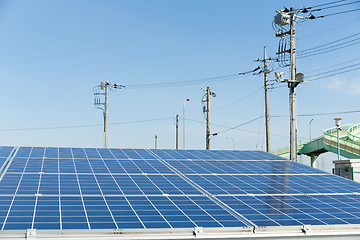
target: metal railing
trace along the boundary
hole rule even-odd
[[[351,128],[355,125],[345,125],[341,127],[339,139],[339,143],[340,151],[346,151],[351,153],[355,155],[360,155],[360,142],[353,141],[349,135],[349,129],[353,129]],[[335,128],[331,128],[324,131],[324,142],[326,147],[331,148],[337,148],[337,129]]]
[[[291,154],[290,153],[290,146],[287,146],[279,148],[272,150],[271,149],[271,153],[278,156],[285,155]],[[304,144],[302,143],[301,143],[297,145],[297,151],[301,149],[302,148]]]
[[[348,129],[348,136],[350,140],[351,138],[351,140],[356,142],[360,142],[360,137],[357,135],[360,135],[360,123],[353,125]]]
[[[360,156],[360,123],[356,124],[350,124],[341,126],[341,129],[339,133],[339,143],[340,151],[346,152],[351,154],[355,156]],[[337,131],[336,127],[325,130],[323,136],[313,139],[310,142],[317,140],[324,137],[324,144],[328,151],[330,150],[335,151],[337,148]],[[288,155],[290,152],[290,146],[286,146],[284,147],[278,148],[270,151],[272,154],[280,156],[283,155]],[[297,150],[301,149],[305,143],[301,143],[297,145]]]

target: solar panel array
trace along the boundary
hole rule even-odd
[[[79,148],[0,147],[0,228],[4,230],[43,229],[118,229],[224,227],[310,225],[360,224],[360,184],[260,151],[184,150],[109,149]]]

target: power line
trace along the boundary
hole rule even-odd
[[[235,130],[245,132],[247,132],[255,134],[266,134],[263,132],[257,131],[245,129],[240,129],[236,128],[238,129],[232,129]],[[185,119],[192,122],[198,123],[203,125],[205,122],[200,121],[191,119]],[[211,124],[214,126],[227,129],[230,127],[226,126],[215,124]],[[271,134],[271,135],[284,137],[288,137],[289,136],[275,134]]]
[[[317,5],[305,8],[306,9],[310,9],[322,6],[330,5],[336,3],[346,1],[344,0],[339,0],[337,1],[331,2]]]
[[[322,75],[332,73],[330,72],[335,72],[341,70],[349,68],[360,65],[358,64],[359,63],[355,64],[344,67],[329,71],[325,72],[312,75],[306,77],[309,78]]]
[[[194,80],[179,81],[173,82],[154,83],[148,84],[137,84],[127,85],[127,89],[131,89],[148,88],[154,88],[171,87],[175,87],[189,85],[202,84],[200,83],[211,82],[229,80],[239,77],[239,74],[229,74],[231,75],[226,75],[213,77],[205,78]]]
[[[331,47],[329,50],[321,49],[323,50],[313,51],[316,53],[310,53],[298,54],[301,55],[297,58],[304,58],[318,55],[330,52],[341,49],[355,45],[360,43],[360,41],[356,42],[350,44],[344,45],[341,44],[335,46],[339,46],[340,45],[340,47],[335,48],[331,49]],[[350,42],[352,42],[351,40]],[[333,47],[335,47],[334,45]]]
[[[356,22],[360,21],[360,19],[355,19],[357,20],[353,20],[349,22],[346,22],[340,25],[324,30],[319,32],[318,30],[317,32],[310,35],[301,37],[296,39],[296,40],[300,40],[313,37],[336,29],[344,27],[344,25],[348,25],[353,23]]]
[[[360,9],[359,7],[358,9],[356,9],[345,11],[335,13],[329,14],[324,15],[316,17],[317,18],[322,18],[335,15],[346,13],[357,11],[359,11]]]
[[[64,126],[52,127],[26,128],[6,129],[0,129],[0,131],[4,132],[5,131],[22,131],[41,130],[51,130],[64,129],[81,128],[96,127],[104,125],[102,124],[91,124],[87,125],[82,125]],[[150,122],[157,121],[175,119],[172,117],[170,118],[159,118],[155,119],[139,120],[132,121],[122,122],[109,123],[108,125],[117,125],[130,124],[137,123]]]
[[[260,88],[254,91],[242,98],[236,101],[231,103],[224,106],[219,107],[214,109],[213,111],[221,109],[226,108],[242,101],[253,95],[259,91],[263,89],[263,87]]]
[[[211,77],[192,80],[179,81],[171,82],[154,83],[146,84],[134,84],[126,85],[126,88],[129,89],[152,88],[175,87],[190,85],[200,84],[210,82],[216,82],[230,80],[235,79],[239,77],[243,77],[248,75],[257,71],[257,70],[261,68],[259,67],[252,70],[240,73]]]
[[[340,65],[347,64],[345,63],[353,62],[359,60],[360,60],[360,58],[355,58],[357,59],[354,59],[344,62],[333,65],[318,69],[307,72],[306,73],[306,74],[320,71],[334,67],[336,67]]]
[[[338,5],[330,6],[318,9],[314,9],[311,11],[319,11],[332,8],[345,6],[348,5],[354,4],[360,2],[360,1],[355,1],[353,2],[340,4]]]
[[[321,48],[325,46],[327,46],[335,43],[340,42],[344,40],[346,40],[355,36],[360,35],[360,31],[359,33],[353,34],[351,35],[337,40],[324,44],[318,46],[303,50],[299,51],[298,50],[298,54],[302,54],[301,53],[310,51],[314,49]],[[348,42],[354,41],[360,39],[360,38],[356,38],[358,39],[349,40]],[[345,43],[347,43],[346,41]]]
[[[318,116],[332,115],[339,114],[347,114],[356,113],[360,113],[360,110],[354,110],[352,111],[335,112],[325,113],[319,113],[303,114],[298,114],[297,116],[301,117]],[[288,117],[288,115],[275,115],[273,116],[270,117],[277,118]]]
[[[248,124],[253,122],[264,117],[265,116],[261,116],[256,118],[241,124],[234,127],[229,128],[225,130],[218,132],[216,133],[218,134],[226,132],[237,128]]]
[[[244,132],[246,132],[254,134],[265,134],[265,132],[251,130],[245,129],[234,128],[236,129],[231,129],[234,130]],[[188,121],[197,123],[202,125],[206,122],[190,119],[187,118],[186,120]],[[284,135],[271,133],[270,135],[273,136],[288,138],[288,135]],[[230,127],[216,124],[212,124],[212,125],[217,127],[224,128],[228,129]],[[302,137],[298,137],[302,139],[306,139],[308,138]]]
[[[346,71],[344,71],[337,73],[329,75],[326,75],[326,76],[313,79],[309,80],[310,81],[314,81],[330,77],[338,75],[345,73],[346,73],[358,70],[359,68],[360,70],[360,67],[356,67],[358,68],[351,69]]]

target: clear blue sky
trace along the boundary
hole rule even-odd
[[[275,58],[279,39],[275,37],[272,22],[276,10],[292,6],[297,8],[314,6],[332,1],[271,1],[199,0],[195,1],[137,0],[96,1],[92,0],[63,1],[35,0],[24,1],[12,0],[1,0],[0,6],[0,75],[2,83],[0,145],[102,147],[102,113],[93,106],[93,87],[106,80],[127,86],[123,89],[111,92],[109,96],[109,147],[134,148],[154,148],[154,134],[158,135],[158,148],[175,148],[175,126],[174,119],[177,113],[182,117],[184,98],[191,98],[186,107],[187,149],[205,149],[205,122],[202,112],[201,99],[204,93],[201,89],[209,86],[218,96],[211,99],[211,132],[220,132],[264,115],[263,75],[251,75],[190,85],[171,87],[142,88],[131,86],[138,84],[170,83],[236,74],[254,69],[260,64],[253,61],[263,57],[263,47],[267,46],[268,56]],[[334,51],[297,59],[297,71],[309,76],[327,71],[331,74],[333,70],[360,63],[360,52],[359,35],[351,36],[360,32],[360,10],[296,24],[297,51],[302,51],[344,38],[349,38],[338,43],[343,47],[345,40],[354,45]],[[359,110],[360,91],[359,70],[312,81],[297,88],[297,114],[304,114],[338,112]],[[264,122],[263,118],[234,130],[227,131],[211,138],[212,149],[232,149],[234,140],[237,149],[265,149]],[[333,117],[343,116],[343,124],[360,122],[360,113],[298,117],[298,131],[299,141],[306,141],[309,137],[309,123],[312,118],[312,137],[320,136],[324,130],[334,125]],[[277,83],[269,94],[270,116],[289,116],[288,87]],[[289,117],[271,117],[271,148],[289,145]],[[326,9],[313,14],[317,16],[360,8],[360,2],[346,6]],[[284,71],[287,78],[289,70],[274,64],[273,69]],[[182,122],[180,122],[180,143],[182,143]],[[164,120],[139,122],[159,118]],[[272,73],[269,79],[275,79]]]

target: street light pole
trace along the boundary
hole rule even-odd
[[[234,138],[226,137],[226,139],[228,139],[232,140],[233,146],[233,150],[235,150],[235,142]]]
[[[338,161],[340,161],[340,151],[339,136],[339,131],[341,130],[340,125],[340,120],[341,122],[342,118],[334,118],[337,131],[337,145],[338,155],[337,153],[338,157]]]
[[[312,140],[311,133],[311,124],[314,120],[315,119],[311,119],[309,123],[309,136],[310,142]]]

